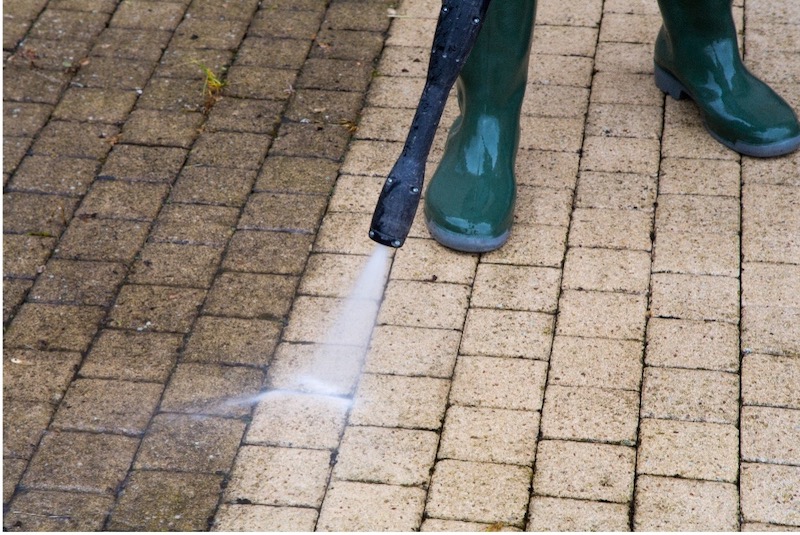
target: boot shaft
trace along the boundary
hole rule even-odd
[[[484,23],[473,49],[462,70],[457,83],[461,107],[500,109],[505,108],[513,109],[521,106],[527,80],[529,60],[537,2],[533,0],[494,0],[490,5]]]

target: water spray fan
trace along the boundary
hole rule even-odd
[[[450,91],[475,42],[485,16],[490,0],[444,0],[442,6],[434,36],[426,82],[402,152],[385,182],[374,211],[369,234],[371,239],[381,244],[398,248],[402,246],[410,231],[421,196],[427,158]]]

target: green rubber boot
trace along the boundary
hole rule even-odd
[[[527,80],[528,63],[536,6],[535,0],[496,0],[490,4],[483,27],[457,81],[458,100],[461,114],[451,126],[443,157],[426,192],[424,208],[426,222],[431,235],[440,243],[452,249],[469,252],[484,252],[498,248],[508,240],[512,223],[516,190],[514,168],[519,139],[519,117]]]
[[[664,92],[677,99],[689,97],[697,104],[706,128],[715,139],[735,151],[748,156],[765,157],[779,156],[793,151],[800,146],[800,126],[796,115],[789,105],[768,86],[749,72],[742,62],[737,45],[736,31],[731,11],[732,0],[659,0],[663,23],[655,44],[655,84]]]

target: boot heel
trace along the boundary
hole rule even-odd
[[[656,65],[655,66],[655,84],[661,91],[669,95],[676,100],[681,100],[690,96],[682,84],[673,76],[665,70]]]

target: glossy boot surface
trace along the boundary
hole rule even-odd
[[[655,56],[655,78],[657,86],[675,99],[689,97],[696,103],[708,132],[718,141],[735,151],[748,156],[765,157],[777,156],[791,152],[800,147],[800,126],[796,115],[789,105],[768,86],[749,71],[742,62],[737,43],[736,31],[731,11],[732,0],[658,0],[664,22],[656,41]]]
[[[484,24],[457,82],[460,115],[451,127],[443,156],[426,192],[424,210],[427,225],[432,236],[443,245],[460,251],[483,252],[498,248],[509,238],[516,194],[514,167],[519,140],[519,116],[527,79],[528,62],[536,5],[534,0],[496,0],[490,4]]]

